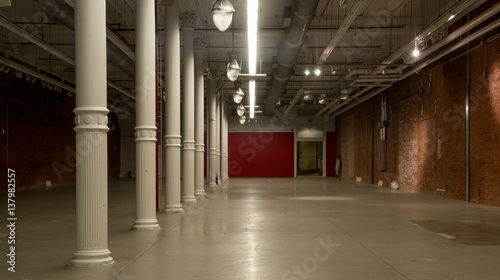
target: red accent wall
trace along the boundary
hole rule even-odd
[[[336,152],[335,148],[336,144],[335,143],[336,139],[335,132],[326,132],[326,176],[329,177],[334,177],[336,176],[335,172]]]
[[[228,137],[229,165],[229,177],[294,177],[294,132],[231,132]]]

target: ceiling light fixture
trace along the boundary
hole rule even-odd
[[[233,94],[233,99],[237,105],[238,104],[241,103],[242,100],[244,96],[244,92],[243,92],[240,87],[239,89],[235,90],[235,92]]]
[[[239,117],[240,115],[240,117],[243,116],[245,113],[245,109],[243,105],[244,104],[239,104],[236,111]]]
[[[321,68],[319,67],[317,68],[316,68],[314,72],[316,76],[322,75],[321,74]]]
[[[247,14],[248,36],[249,72],[250,75],[256,75],[257,57],[257,38],[258,16],[258,0],[247,0]],[[249,86],[250,104],[250,111],[249,115],[250,119],[253,119],[255,115],[255,77],[251,77],[249,82]]]
[[[240,117],[239,120],[240,124],[244,124],[246,122],[246,118],[244,115]]]
[[[227,70],[227,76],[229,79],[230,80],[234,82],[238,77],[241,69],[238,64],[237,60],[238,58],[238,53],[234,51],[230,51],[232,52],[229,52],[230,62],[228,63]]]
[[[212,8],[212,14],[214,23],[218,29],[222,32],[224,32],[230,26],[233,19],[233,15],[235,11],[232,4],[229,0],[216,0]]]
[[[341,91],[340,99],[342,100],[346,100],[349,96],[349,94],[348,90],[345,89]]]
[[[308,76],[310,75],[310,71],[307,67],[304,72],[305,75]]]
[[[322,93],[318,102],[320,104],[326,104],[328,103],[326,99],[326,94],[323,93],[323,95]]]
[[[306,92],[304,96],[304,100],[308,101],[313,100],[313,97],[311,93],[310,92]]]

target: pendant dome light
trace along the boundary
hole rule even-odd
[[[232,4],[229,0],[216,0],[212,8],[212,14],[214,23],[218,29],[219,31],[223,32],[228,29],[228,28],[231,24],[233,19],[233,15],[235,11]]]
[[[230,51],[232,52],[229,52],[230,62],[228,63],[227,70],[227,76],[233,83],[238,78],[241,68],[240,68],[238,63],[237,61],[238,57],[238,53],[234,51]]]
[[[240,117],[243,116],[245,113],[245,109],[243,105],[244,104],[239,104],[236,111],[239,117],[240,115]]]

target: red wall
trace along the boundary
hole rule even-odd
[[[231,132],[228,137],[229,165],[229,177],[294,177],[294,132]]]
[[[326,176],[329,177],[334,177],[336,176],[335,171],[335,164],[336,158],[335,143],[336,139],[335,132],[326,132]]]

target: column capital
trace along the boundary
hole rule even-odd
[[[195,37],[194,40],[194,44],[195,50],[204,50],[206,46],[206,39],[203,35],[203,37]]]
[[[181,141],[182,137],[179,135],[165,135],[164,138],[164,146],[167,147],[181,147]]]
[[[184,141],[182,142],[183,150],[193,150],[194,152],[195,148],[195,141]]]
[[[136,126],[135,129],[135,137],[136,137],[135,141],[138,142],[156,142],[157,140],[157,136],[156,132],[157,128],[154,126]]]
[[[203,144],[196,144],[195,147],[195,151],[198,152],[204,152],[205,150],[205,145]]]
[[[73,129],[78,132],[81,131],[97,131],[106,132],[109,130],[108,123],[108,119],[107,115],[110,111],[106,108],[102,107],[79,107],[74,110],[75,115],[75,123],[76,127]]]
[[[180,13],[180,19],[181,27],[184,28],[194,27],[197,17],[197,15],[195,11],[185,11]]]

